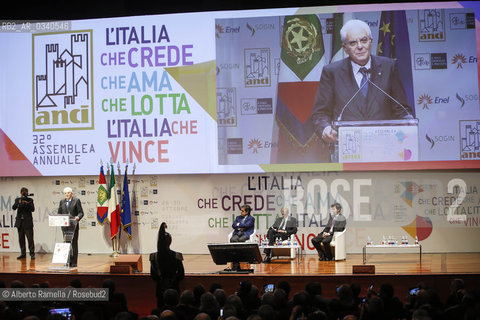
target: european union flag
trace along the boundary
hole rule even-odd
[[[377,55],[391,58],[396,60],[409,105],[413,108],[414,104],[414,100],[412,76],[412,71],[410,45],[409,34],[405,11],[401,10],[397,11],[383,11],[381,15],[377,51]],[[414,116],[415,114],[415,110],[413,110]]]
[[[124,180],[123,185],[122,196],[122,200],[121,213],[120,215],[122,228],[127,234],[129,240],[133,239],[132,238],[131,223],[131,212],[130,199],[128,185],[128,179],[127,174],[128,164],[125,169]]]

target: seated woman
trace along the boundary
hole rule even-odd
[[[246,242],[254,232],[255,224],[255,218],[251,214],[252,209],[249,205],[245,205],[241,207],[241,215],[237,216],[233,224],[232,223],[232,228],[234,229],[232,237],[230,238],[230,242]]]

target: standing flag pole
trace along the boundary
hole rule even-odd
[[[110,176],[110,177],[107,182],[108,198],[107,208],[108,206],[109,208],[110,198],[111,180],[111,172],[110,168],[111,166],[112,165],[107,165],[107,175]],[[115,248],[113,240],[111,240],[112,242],[113,254],[112,252],[111,256],[115,256]],[[107,209],[107,219],[110,224],[110,216],[109,209]],[[112,163],[112,158],[110,158],[110,164]]]
[[[120,249],[121,231],[122,231],[121,224],[121,210],[122,196],[121,189],[122,191],[121,180],[121,166],[119,162],[117,162],[118,177],[116,178],[117,190],[120,190],[120,194],[117,193],[117,203],[119,204],[118,217],[118,223],[119,221],[118,228],[118,236],[116,237],[117,243],[117,253],[120,253]],[[127,158],[127,162],[128,164],[128,160]]]
[[[117,200],[116,183],[113,164],[111,164],[110,186],[108,208],[108,216],[110,223],[111,237],[113,249],[113,255],[114,257],[118,256],[118,248],[115,240],[117,236],[120,223],[119,214],[119,205]]]
[[[128,171],[128,163],[125,168],[124,180],[123,184],[122,197],[121,218],[121,222],[122,228],[127,234],[128,239],[130,240],[132,239],[131,222],[131,211],[129,191],[128,184],[128,179],[127,175]]]
[[[97,220],[101,226],[102,225],[103,225],[108,214],[108,192],[107,188],[106,181],[103,169],[103,164],[101,160],[100,163],[101,166],[100,169],[99,183],[97,195]]]
[[[131,212],[135,213],[137,211],[137,207],[136,188],[136,179],[135,177],[136,165],[135,162],[133,166],[132,177],[132,188],[131,207]]]

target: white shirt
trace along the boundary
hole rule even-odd
[[[360,68],[364,67],[368,69],[372,68],[371,67],[371,58],[369,58],[369,60],[366,65],[362,66],[359,65],[352,61],[351,62],[353,74],[357,83],[358,87],[360,88],[361,81],[363,77],[363,75],[360,71]],[[367,76],[370,78],[370,75]]]

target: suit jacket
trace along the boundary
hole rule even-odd
[[[35,209],[34,206],[34,202],[32,198],[26,197],[22,197],[20,198],[16,198],[13,206],[12,207],[13,210],[17,210],[17,214],[15,219],[15,223],[14,227],[19,228],[21,227],[27,229],[33,228],[33,220],[32,213]]]
[[[246,236],[249,237],[253,234],[255,226],[255,219],[252,215],[247,215],[245,218],[240,215],[241,216],[237,216],[233,224],[232,223],[232,227],[234,230],[233,235],[236,235],[240,230],[240,228],[246,228],[243,231]]]
[[[289,216],[287,216],[286,227],[285,225],[285,230],[289,237],[292,234],[296,234],[297,232],[297,222],[296,218]],[[279,228],[282,222],[283,218],[284,217],[277,217],[275,221],[272,226],[272,228],[277,229]]]
[[[312,116],[317,134],[321,137],[324,128],[331,125],[333,121],[337,120],[345,106],[343,114],[340,120],[351,121],[383,120],[404,119],[412,118],[411,109],[408,103],[403,85],[395,61],[389,58],[371,55],[370,80],[394,98],[409,110],[410,114],[369,82],[368,96],[364,97],[360,91],[352,101],[348,102],[360,88],[354,78],[351,62],[349,58],[327,65],[323,69],[314,104]]]
[[[62,214],[67,215],[67,214],[73,217],[79,217],[79,220],[83,218],[84,214],[81,203],[80,199],[72,197],[71,202],[69,207],[67,209],[67,203],[66,199],[62,199],[60,202],[58,210],[58,214]]]
[[[333,226],[333,231],[331,234],[330,231],[333,221],[334,218],[331,214],[330,216],[327,225],[322,232],[325,233],[329,233],[332,235],[336,232],[340,232],[344,230],[346,225],[346,221],[345,216],[341,215],[343,214],[337,214],[335,218],[335,222]]]

